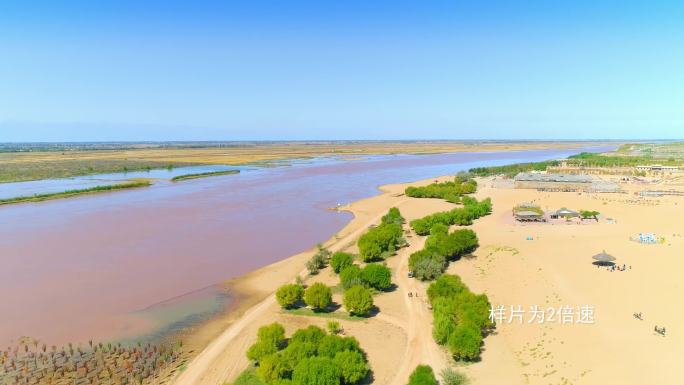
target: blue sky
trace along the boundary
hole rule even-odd
[[[594,1],[475,1],[471,2],[389,1],[250,1],[240,2],[112,1],[104,5],[91,1],[5,1],[0,4],[0,141],[335,139],[503,139],[684,138],[684,4],[679,1],[644,2]]]

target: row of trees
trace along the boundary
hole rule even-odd
[[[276,292],[276,298],[281,307],[287,309],[291,309],[301,305],[302,302],[316,312],[325,311],[332,305],[332,292],[331,288],[322,283],[316,283],[305,289],[300,284],[287,284],[280,287]],[[351,315],[363,316],[368,314],[374,306],[372,294],[371,290],[365,286],[361,285],[355,285],[345,290],[343,298],[343,305]]]
[[[455,225],[459,225],[463,226],[472,224],[474,220],[491,213],[492,207],[491,200],[488,198],[478,202],[475,198],[464,196],[462,199],[463,207],[456,208],[449,211],[436,213],[422,218],[411,221],[410,224],[414,231],[419,235],[428,235],[435,224],[442,224],[448,226]]]
[[[323,329],[313,326],[298,330],[286,341],[284,327],[277,323],[259,328],[257,340],[247,351],[247,357],[257,365],[255,377],[253,373],[245,372],[236,380],[236,384],[252,385],[259,382],[269,385],[273,384],[322,385],[357,384],[369,374],[369,368],[365,353],[360,347],[358,341],[353,337],[344,337],[327,334]]]
[[[504,175],[508,177],[513,177],[521,172],[541,171],[545,171],[548,167],[560,165],[560,162],[556,160],[548,160],[550,161],[545,161],[513,164],[501,166],[481,167],[469,169],[469,171],[472,175],[484,177],[485,176],[500,175]]]
[[[324,310],[329,307],[332,302],[332,291],[329,287],[322,283],[315,283],[305,290],[303,286],[299,284],[287,284],[280,287],[276,292],[276,298],[281,307],[288,309],[298,306],[303,300],[306,305],[310,307],[315,311],[319,311]]]
[[[474,193],[477,189],[477,182],[471,178],[469,174],[463,173],[459,173],[454,179],[454,181],[451,181],[439,183],[433,183],[427,186],[419,187],[410,186],[405,189],[406,196],[417,198],[437,198],[444,199],[453,203],[459,203],[463,195]]]
[[[388,213],[382,219],[381,224],[376,227],[372,228],[360,237],[358,243],[359,252],[361,257],[364,262],[383,260],[394,254],[397,249],[406,244],[403,236],[402,224],[404,220],[397,208],[391,208]]]
[[[412,254],[409,258],[409,268],[413,273],[416,278],[423,280],[431,280],[436,278],[442,274],[446,268],[449,261],[460,259],[464,255],[471,253],[478,247],[478,238],[474,231],[470,229],[460,229],[448,234],[448,227],[443,224],[436,224],[433,227],[423,249]]]
[[[433,308],[434,321],[433,326],[433,336],[438,344],[446,346],[455,359],[462,360],[473,360],[479,357],[483,339],[495,326],[489,318],[489,311],[491,306],[485,294],[477,295],[471,292],[457,275],[442,275],[428,287],[428,296]]]

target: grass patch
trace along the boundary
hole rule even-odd
[[[297,315],[302,316],[309,316],[325,318],[329,318],[345,320],[352,321],[358,321],[367,320],[367,318],[358,316],[350,315],[348,313],[334,312],[314,312],[311,308],[302,307],[301,308],[289,309],[284,309],[283,311],[289,314]]]
[[[174,182],[186,180],[202,178],[216,176],[236,174],[240,173],[240,170],[226,170],[222,171],[217,171],[200,173],[188,174],[177,176],[172,178],[171,181]]]
[[[0,205],[30,202],[38,202],[48,200],[66,198],[81,195],[99,193],[134,188],[147,187],[151,185],[151,182],[147,181],[136,181],[134,182],[102,186],[97,186],[90,188],[69,190],[61,192],[41,194],[37,194],[30,196],[24,196],[4,199],[0,199]]]

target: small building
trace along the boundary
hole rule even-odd
[[[514,212],[514,216],[517,221],[524,222],[541,222],[546,221],[543,214],[535,211],[522,210],[524,211],[518,211]]]
[[[560,209],[551,213],[550,216],[552,219],[569,218],[574,218],[579,217],[579,213],[564,207]]]

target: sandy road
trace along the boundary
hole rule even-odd
[[[410,254],[423,248],[427,237],[416,237],[414,233],[413,241],[409,247],[400,251],[401,262],[396,272],[395,281],[403,298],[406,309],[407,329],[407,345],[403,360],[398,367],[399,369],[391,385],[402,385],[407,383],[411,372],[420,364],[429,364],[437,374],[447,367],[447,356],[432,338],[432,314],[428,306],[426,289],[424,284],[416,279],[408,278],[408,262]],[[407,295],[412,292],[412,298]]]
[[[245,344],[246,335],[242,332],[252,323],[264,315],[276,302],[274,294],[269,296],[248,310],[242,317],[226,329],[219,337],[214,340],[199,354],[190,362],[185,370],[178,375],[172,384],[179,385],[207,385],[222,384],[227,377],[239,370],[240,360],[234,360],[233,367],[219,367],[215,364],[228,346],[236,344]],[[378,223],[385,212],[372,218],[357,229],[328,245],[328,249],[334,252],[345,248],[349,243],[354,241],[367,230],[370,225]],[[385,319],[386,322],[395,323],[399,326],[402,322],[395,320]],[[307,271],[303,269],[300,275],[305,275]],[[407,264],[409,254],[405,254]],[[395,204],[401,204],[403,200]],[[403,260],[401,266],[405,265]]]

